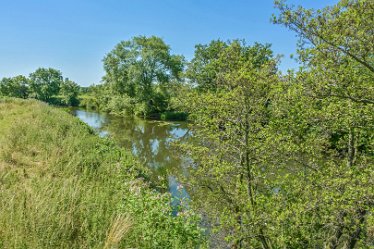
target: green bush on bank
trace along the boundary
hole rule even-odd
[[[146,175],[146,170],[139,165],[127,151],[120,149],[109,140],[100,138],[87,126],[67,113],[35,100],[0,99],[0,248],[114,248],[193,248],[204,243],[202,230],[198,226],[198,217],[193,214],[174,218],[170,215],[171,211],[169,195],[152,191],[143,179]]]

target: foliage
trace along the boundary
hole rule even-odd
[[[280,136],[283,140],[287,137],[290,141],[284,145],[277,143],[279,149],[288,156],[288,161],[298,161],[304,172],[299,174],[304,180],[302,185],[298,184],[298,176],[293,179],[293,189],[286,190],[290,196],[298,196],[293,205],[294,211],[289,219],[299,223],[299,233],[290,235],[299,237],[299,241],[294,241],[292,246],[342,248],[366,248],[373,243],[373,238],[368,231],[374,226],[369,223],[374,204],[372,184],[373,161],[372,152],[373,145],[372,126],[374,117],[372,112],[374,72],[372,68],[374,49],[370,41],[373,22],[369,17],[374,15],[374,6],[372,1],[340,1],[337,5],[316,11],[308,10],[300,7],[295,10],[281,2],[276,3],[281,13],[275,22],[283,24],[300,34],[299,60],[305,65],[296,76],[291,76],[282,87],[283,97],[278,96],[278,103],[275,123],[278,131],[287,131]]]
[[[61,95],[63,104],[69,106],[77,106],[79,105],[79,101],[78,97],[80,90],[80,89],[79,85],[72,81],[68,79],[65,79],[61,84],[60,90],[59,93]]]
[[[233,247],[247,247],[251,245],[255,248],[269,248],[268,225],[271,217],[264,214],[272,208],[265,201],[271,199],[272,188],[267,185],[267,174],[272,171],[272,167],[263,163],[263,156],[262,145],[266,137],[265,127],[268,122],[268,108],[271,88],[277,79],[275,71],[276,65],[276,60],[269,57],[272,53],[267,46],[256,44],[252,47],[237,41],[228,45],[222,50],[217,58],[215,91],[197,91],[189,96],[187,104],[193,121],[193,134],[199,141],[181,145],[184,150],[189,153],[196,165],[196,169],[191,171],[191,177],[187,179],[193,187],[189,190],[202,206],[203,210],[208,208],[211,221],[215,225],[214,230],[224,231],[229,244]],[[252,51],[266,51],[255,56],[251,56]],[[227,57],[233,59],[228,61]],[[261,56],[263,60],[258,60]]]
[[[195,247],[205,248],[204,235],[204,230],[199,227],[201,222],[191,209],[179,212],[177,216],[172,216],[172,207],[170,204],[170,195],[164,195],[159,193],[144,191],[145,189],[141,184],[134,182],[127,184],[132,194],[127,194],[121,209],[130,214],[134,222],[137,226],[124,238],[123,244],[127,246],[143,248],[197,248]],[[143,210],[148,211],[146,216]]]
[[[294,11],[288,6],[281,2],[276,3],[281,13],[279,18],[274,18],[274,23],[280,23],[293,30],[300,36],[300,50],[299,48],[300,60],[308,69],[313,70],[312,74],[314,78],[313,92],[319,96],[324,97],[332,97],[340,99],[346,99],[356,103],[368,103],[373,104],[374,89],[372,83],[372,79],[374,71],[374,55],[373,57],[374,46],[372,40],[372,27],[373,21],[371,17],[374,12],[374,3],[371,1],[340,1],[337,5],[316,11],[308,10],[301,7]]]
[[[104,67],[106,74],[103,79],[105,84],[109,85],[110,94],[132,99],[137,105],[126,112],[136,112],[141,115],[145,116],[165,109],[164,101],[167,101],[164,85],[170,83],[172,79],[178,79],[183,68],[183,57],[176,55],[171,55],[169,46],[165,44],[162,39],[154,36],[150,37],[139,36],[127,41],[122,41],[109,53],[104,57]],[[122,106],[118,109],[122,111],[127,106]]]
[[[26,98],[35,98],[54,105],[71,106],[79,106],[79,101],[78,96],[80,92],[80,88],[78,84],[68,79],[63,80],[62,77],[61,72],[55,69],[49,68],[38,68],[35,72],[31,73],[29,78],[21,75],[11,78],[3,78],[0,82],[0,95],[9,97]]]
[[[61,72],[55,69],[49,68],[48,69],[44,68],[39,68],[34,72],[30,74],[30,89],[33,95],[36,99],[48,102],[53,96],[58,94],[63,80]]]
[[[194,86],[202,91],[213,90],[220,88],[221,80],[222,77],[233,68],[237,66],[244,61],[252,61],[253,65],[258,66],[270,61],[273,55],[269,44],[264,44],[256,43],[252,46],[246,46],[245,41],[237,40],[227,42],[223,42],[219,40],[216,40],[207,45],[203,45],[199,44],[195,46],[195,56],[189,64],[186,74],[187,77]],[[225,64],[226,61],[229,64]]]
[[[0,84],[0,95],[5,96],[23,98],[27,98],[29,93],[28,86],[29,82],[27,78],[21,75],[11,78],[5,78],[1,79]]]
[[[229,45],[221,40],[215,40],[206,45],[199,44],[195,46],[195,52],[194,57],[188,65],[186,73],[187,78],[194,84],[196,84],[200,89],[204,89],[206,90],[215,88],[218,67],[218,61],[220,53]]]
[[[248,48],[241,43],[228,43],[208,58],[210,46],[199,47],[190,67],[191,80],[197,87],[189,92],[184,102],[190,113],[195,140],[180,146],[194,160],[186,183],[199,209],[207,210],[214,230],[223,233],[231,248],[369,248],[374,244],[372,214],[374,210],[373,181],[373,88],[374,76],[372,68],[374,55],[372,43],[373,5],[371,1],[341,1],[335,6],[316,11],[289,7],[283,2],[276,2],[281,14],[275,20],[300,34],[299,59],[304,65],[298,72],[282,76],[276,74],[276,60],[272,59],[271,52],[261,53],[262,50]],[[255,51],[247,56],[245,51]]]

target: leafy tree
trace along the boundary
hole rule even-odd
[[[193,133],[198,140],[182,146],[189,154],[195,163],[189,179],[191,192],[200,205],[210,212],[212,223],[224,234],[233,248],[369,248],[373,243],[373,214],[374,209],[373,168],[373,88],[374,76],[371,68],[373,64],[372,28],[373,4],[369,1],[341,1],[337,5],[316,11],[290,7],[279,1],[280,16],[274,20],[294,30],[300,35],[299,58],[303,65],[299,72],[278,78],[276,74],[276,63],[271,59],[259,60],[254,56],[245,57],[242,47],[231,43],[216,56],[205,82],[211,82],[210,87],[202,87],[203,91],[192,91],[187,101],[194,121]],[[203,188],[207,189],[210,193],[199,191]],[[199,81],[191,78],[198,87]]]
[[[38,68],[35,72],[30,74],[30,89],[31,93],[35,98],[46,102],[50,102],[53,96],[58,94],[60,89],[61,84],[63,83],[63,79],[60,71],[50,68]]]
[[[271,57],[272,53],[267,45],[256,44],[252,46],[246,46],[244,42],[234,41],[221,51],[215,61],[216,78],[214,84],[215,91],[202,91],[193,92],[187,100],[194,123],[192,128],[194,135],[199,141],[181,145],[191,156],[196,165],[196,169],[191,171],[191,177],[187,180],[192,186],[189,190],[193,195],[196,202],[208,211],[213,224],[219,224],[215,228],[224,233],[232,248],[246,248],[250,245],[254,248],[271,248],[271,239],[269,235],[268,226],[271,222],[270,216],[266,214],[269,208],[268,202],[273,191],[266,178],[272,170],[264,161],[263,144],[266,137],[265,129],[268,122],[268,109],[271,87],[277,81],[276,66],[276,60]]]
[[[29,91],[28,86],[29,82],[27,78],[21,75],[11,78],[3,78],[0,82],[0,94],[4,96],[16,97],[21,98],[27,98],[28,96]]]
[[[195,53],[194,57],[189,64],[186,73],[187,78],[191,81],[192,84],[197,86],[199,89],[204,90],[215,89],[216,87],[217,70],[219,55],[228,45],[227,43],[219,40],[215,40],[206,45],[199,44],[195,46]]]
[[[195,56],[189,64],[186,75],[192,84],[202,91],[213,90],[218,90],[220,82],[219,78],[227,71],[230,71],[229,67],[233,67],[238,66],[241,62],[238,60],[244,60],[249,61],[250,59],[255,66],[259,66],[271,60],[272,56],[272,52],[269,44],[264,45],[262,44],[256,43],[252,46],[246,46],[244,41],[237,40],[226,42],[215,40],[206,45],[202,45],[200,44],[195,46]],[[227,54],[229,46],[231,52]],[[228,61],[226,65],[224,61]]]
[[[314,91],[322,97],[335,97],[341,99],[348,99],[356,103],[367,103],[374,104],[374,89],[372,85],[372,79],[374,71],[374,47],[372,38],[373,34],[372,27],[373,23],[374,5],[373,1],[359,0],[341,1],[334,6],[316,11],[305,9],[300,7],[295,10],[285,4],[284,1],[276,1],[276,5],[281,12],[278,18],[274,17],[274,23],[283,24],[290,29],[296,32],[300,37],[300,60],[307,68],[313,68],[314,77],[325,78],[322,80],[318,80],[318,88],[314,85]]]
[[[296,173],[289,177],[288,187],[283,184],[284,198],[291,201],[284,202],[284,209],[289,211],[283,213],[279,222],[288,237],[299,239],[284,242],[290,247],[369,248],[373,241],[371,233],[374,227],[372,215],[374,200],[372,184],[373,160],[372,154],[373,146],[373,86],[374,79],[372,34],[374,7],[373,1],[341,1],[334,6],[315,11],[299,7],[295,9],[278,0],[277,5],[281,14],[273,20],[293,30],[300,36],[299,57],[304,66],[295,76],[290,76],[279,89],[273,120],[274,124],[273,133],[277,132],[278,138],[272,138],[282,164],[288,164],[289,172],[291,164]],[[297,231],[291,228],[297,225]],[[281,158],[283,153],[288,158]]]
[[[161,88],[173,79],[179,79],[183,66],[183,57],[176,55],[171,55],[169,46],[165,44],[162,39],[154,36],[150,37],[139,36],[127,41],[122,41],[108,54],[104,57],[104,67],[106,74],[103,79],[105,83],[109,85],[113,94],[124,95],[134,99],[139,106],[141,113],[146,115],[155,111],[160,111],[155,106],[160,97],[162,102],[165,96],[161,96],[157,93],[156,89]]]
[[[67,78],[62,82],[60,89],[60,94],[62,97],[63,104],[70,106],[77,106],[79,103],[78,97],[80,90],[80,88],[78,84],[73,81],[72,81]]]

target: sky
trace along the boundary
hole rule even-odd
[[[232,39],[245,39],[248,44],[255,42],[270,43],[275,54],[283,54],[283,58],[280,67],[282,71],[292,68],[297,68],[298,64],[290,58],[290,54],[295,54],[297,39],[294,33],[282,26],[272,24],[270,20],[273,13],[277,13],[272,0],[90,0],[0,0],[0,77],[12,77],[18,75],[28,75],[40,67],[51,67],[60,70],[64,76],[83,86],[100,83],[102,77],[104,73],[102,60],[107,53],[111,51],[118,42],[140,35],[150,36],[155,35],[161,37],[171,48],[173,54],[182,54],[189,60],[193,57],[195,44],[206,44],[215,39],[227,40]],[[338,0],[288,0],[289,3],[315,9],[335,4]]]

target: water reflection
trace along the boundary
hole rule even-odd
[[[101,115],[97,113],[92,112],[88,112],[81,110],[73,110],[73,114],[78,117],[96,131],[101,137],[108,136],[108,132],[104,130],[102,130],[102,128],[107,121],[105,115]]]
[[[178,212],[178,207],[183,207],[183,209],[188,209],[189,205],[190,197],[186,190],[177,180],[174,176],[169,176],[168,178],[169,186],[169,190],[173,198],[171,204],[174,208],[173,213],[175,216]]]
[[[135,157],[150,168],[153,172],[152,179],[164,178],[168,183],[170,192],[173,197],[172,206],[177,207],[183,204],[186,208],[188,205],[189,196],[186,191],[180,184],[174,176],[177,171],[185,174],[186,169],[185,165],[189,163],[188,159],[173,149],[172,141],[184,139],[190,136],[186,123],[182,122],[170,122],[152,121],[144,120],[132,117],[120,117],[82,110],[73,110],[73,114],[93,128],[102,136],[109,136],[119,145],[130,150]]]

